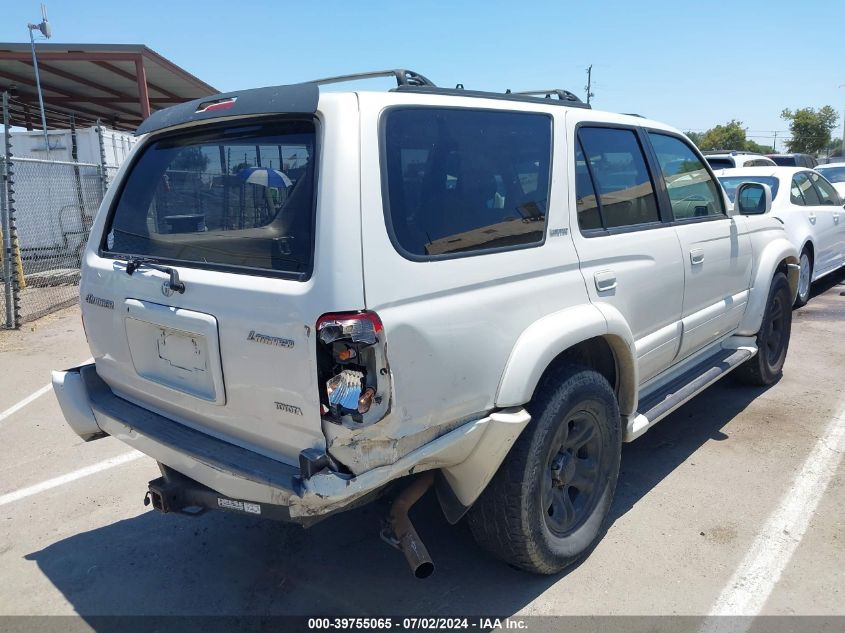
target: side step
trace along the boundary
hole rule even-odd
[[[705,359],[662,387],[640,400],[638,413],[629,421],[625,432],[624,441],[631,441],[641,435],[652,426],[754,355],[757,351],[749,346],[736,349],[724,349]]]

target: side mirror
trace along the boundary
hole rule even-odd
[[[751,182],[748,182],[738,185],[735,195],[736,205],[735,203],[736,211],[741,215],[758,215],[767,213],[771,210],[772,204],[772,199],[771,188],[766,184]]]

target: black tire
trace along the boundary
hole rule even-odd
[[[601,374],[583,366],[569,365],[548,375],[539,387],[534,399],[527,407],[533,419],[517,440],[492,480],[468,514],[468,524],[477,543],[493,555],[515,567],[538,574],[554,574],[578,562],[588,555],[607,530],[607,519],[618,479],[621,451],[620,415],[613,388]]]
[[[799,286],[793,306],[795,308],[803,307],[809,301],[811,292],[813,267],[813,258],[808,248],[806,246],[802,252],[800,258]],[[804,275],[807,276],[805,281]]]
[[[758,353],[735,370],[735,377],[742,382],[757,386],[771,385],[779,379],[785,362],[790,338],[792,317],[791,300],[791,292],[786,276],[782,273],[777,273],[773,279],[761,327],[756,337]]]

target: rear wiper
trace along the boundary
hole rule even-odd
[[[185,284],[179,279],[178,271],[173,268],[157,264],[146,258],[139,258],[131,258],[127,260],[126,273],[131,276],[136,270],[142,266],[169,274],[169,288],[175,292],[185,293]]]

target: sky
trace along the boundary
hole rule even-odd
[[[295,82],[340,74],[397,67],[414,69],[441,86],[498,91],[565,88],[584,98],[587,66],[593,64],[593,105],[596,109],[638,113],[685,130],[701,131],[737,118],[748,130],[749,137],[768,145],[775,130],[782,139],[789,125],[779,117],[784,108],[832,106],[840,112],[840,126],[833,134],[841,137],[845,95],[845,0],[759,1],[618,1],[558,2],[479,0],[392,2],[373,1],[275,2],[201,0],[197,1],[53,0],[47,3],[54,42],[144,44],[222,91]],[[31,0],[0,0],[0,42],[25,42],[28,38],[27,23],[40,21],[40,4]],[[366,84],[374,90],[389,87],[386,80]]]

